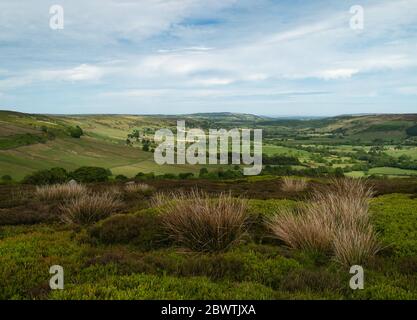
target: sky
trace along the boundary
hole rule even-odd
[[[237,112],[271,116],[326,116],[363,113],[417,113],[417,0],[379,0],[375,1],[327,0],[135,0],[0,0],[0,109],[32,113],[65,114],[176,114],[206,112]],[[64,29],[51,29],[51,5],[60,5],[64,11]],[[357,22],[358,11],[350,11],[354,5],[363,7],[363,28],[352,27],[352,21]]]

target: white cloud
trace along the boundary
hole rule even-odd
[[[48,70],[40,72],[40,77],[42,80],[51,81],[59,80],[64,81],[77,81],[98,80],[106,73],[106,69],[100,67],[86,64],[83,64],[76,67],[67,69],[57,70]]]
[[[414,87],[410,86],[408,87],[401,87],[397,89],[397,92],[401,93],[399,94],[410,95],[417,95],[417,88],[415,85]]]
[[[235,80],[230,78],[208,78],[204,79],[199,79],[192,81],[195,84],[199,84],[204,86],[208,86],[227,85],[232,83],[236,81]]]
[[[319,72],[317,76],[326,80],[344,79],[351,78],[351,77],[359,72],[359,70],[355,69],[333,69],[329,70],[325,70],[321,72]]]

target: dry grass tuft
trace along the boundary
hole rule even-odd
[[[277,214],[266,221],[266,225],[274,236],[283,241],[292,248],[325,253],[332,252],[336,260],[345,265],[359,264],[364,262],[370,257],[376,254],[381,248],[378,243],[376,233],[372,227],[369,217],[369,207],[368,203],[373,194],[372,189],[363,180],[345,178],[332,181],[331,185],[324,189],[314,192],[310,202],[297,212],[286,209],[280,210]]]
[[[326,220],[324,215],[311,214],[308,210],[303,209],[295,210],[283,208],[277,214],[267,218],[266,224],[268,228],[274,236],[284,242],[290,247],[316,253],[327,253],[331,251],[333,238],[333,231],[332,227]]]
[[[147,184],[141,183],[137,183],[135,184],[130,184],[126,185],[124,189],[127,193],[132,194],[136,193],[149,194],[153,192],[154,190],[155,189]]]
[[[60,207],[62,214],[62,220],[67,223],[88,225],[110,216],[121,206],[121,202],[119,200],[114,194],[107,192],[100,194],[84,194],[77,198],[72,199]]]
[[[182,192],[174,193],[167,195],[159,194],[154,197],[154,205],[163,205],[165,213],[161,217],[164,228],[170,237],[178,244],[184,247],[195,251],[206,252],[224,251],[241,240],[246,231],[248,214],[247,213],[247,203],[245,200],[234,198],[229,194],[221,194],[215,198],[210,198],[206,193],[195,190],[187,193]]]
[[[39,199],[44,200],[60,200],[71,199],[76,198],[81,196],[87,192],[87,188],[85,186],[78,184],[56,184],[54,185],[50,185],[40,186],[36,188],[36,195]]]
[[[367,261],[371,257],[377,254],[382,248],[381,244],[377,241],[376,233],[370,224],[367,228],[338,228],[335,233],[334,242],[334,254],[337,261],[344,265],[350,266],[356,264],[361,264]]]
[[[296,178],[287,177],[283,177],[282,180],[282,184],[281,189],[286,192],[300,192],[306,189],[308,184],[308,183],[307,179],[303,178],[295,179]]]

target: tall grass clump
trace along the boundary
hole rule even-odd
[[[124,190],[129,194],[140,194],[149,195],[153,193],[154,189],[154,188],[144,183],[136,183],[134,184],[129,184],[125,185]]]
[[[300,192],[306,189],[308,184],[308,183],[307,179],[303,178],[295,179],[296,178],[287,177],[283,177],[282,180],[282,184],[281,189],[286,192]]]
[[[372,190],[362,179],[334,179],[330,185],[314,192],[311,199],[297,212],[286,209],[281,210],[275,215],[267,219],[266,224],[272,234],[292,248],[324,253],[332,253],[335,259],[342,264],[349,265],[362,263],[375,254],[381,249],[369,217],[369,201],[373,194]]]
[[[85,186],[78,184],[57,184],[53,185],[49,185],[41,186],[36,187],[36,195],[39,199],[51,201],[52,200],[60,200],[71,199],[76,198],[81,196],[87,192],[87,188]]]
[[[266,225],[272,234],[274,236],[285,243],[290,247],[294,249],[298,249],[318,254],[331,252],[332,248],[333,234],[333,226],[327,221],[325,216],[320,214],[313,214],[307,210],[307,207],[301,207],[297,209],[283,208],[278,211],[277,214],[267,218]]]
[[[247,221],[248,217],[247,208],[247,202],[242,199],[234,198],[229,194],[221,194],[215,198],[211,198],[206,193],[195,190],[190,192],[181,192],[164,195],[158,194],[154,199],[154,204],[163,206],[164,213],[161,217],[163,226],[169,237],[182,247],[196,251],[203,252],[213,252],[226,250],[241,240],[247,229]]]
[[[84,194],[80,197],[68,201],[60,207],[62,214],[62,219],[65,223],[88,225],[108,217],[114,213],[122,204],[114,194],[107,192],[100,194]]]

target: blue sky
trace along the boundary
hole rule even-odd
[[[417,113],[417,0],[340,1],[330,0],[301,1],[233,0],[36,0],[0,0],[0,109],[37,113],[91,113],[168,114],[229,111],[275,116],[289,116],[334,115],[352,113]],[[65,26],[63,30],[49,29],[49,7],[58,3],[64,8]],[[360,31],[350,29],[351,5],[361,5],[364,10],[364,29]]]

